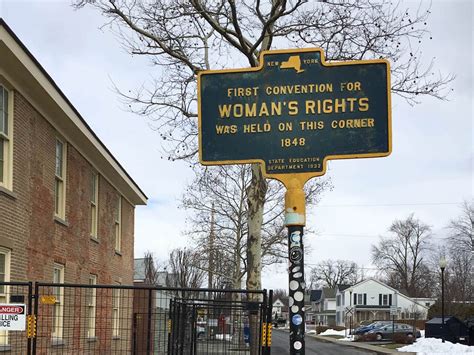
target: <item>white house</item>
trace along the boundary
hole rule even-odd
[[[273,302],[272,309],[272,317],[273,319],[284,318],[286,319],[287,317],[287,308],[283,301],[278,298]]]
[[[336,305],[335,290],[331,288],[324,288],[322,289],[313,291],[311,303],[312,313],[313,318],[312,319],[316,324],[327,325],[331,326],[336,324],[335,320],[336,310]]]
[[[347,285],[340,285],[336,291],[336,324],[343,326],[348,323],[352,312],[352,322],[357,323],[366,320],[387,320],[391,319],[390,310],[396,308],[396,319],[426,319],[429,307],[435,302],[435,299],[429,298],[411,298],[401,293],[397,290],[375,279],[368,279],[351,286]]]

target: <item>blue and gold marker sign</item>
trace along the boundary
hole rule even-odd
[[[388,156],[391,151],[390,71],[388,60],[372,60],[325,63],[323,50],[316,49],[281,50],[265,52],[261,55],[259,67],[255,68],[209,71],[204,71],[198,74],[199,136],[199,148],[201,164],[212,165],[262,162],[266,176],[282,180],[288,175],[303,174],[308,178],[323,175],[326,169],[326,161],[330,159],[377,157]]]

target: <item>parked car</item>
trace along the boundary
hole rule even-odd
[[[205,338],[207,334],[206,327],[204,326],[198,325],[196,328],[196,333],[197,339],[203,339]]]
[[[357,328],[352,331],[351,335],[362,335],[369,331],[383,326],[391,323],[391,321],[377,321],[364,326],[362,326]]]
[[[392,339],[393,334],[404,334],[410,337],[416,336],[416,338],[422,337],[420,332],[417,328],[413,333],[413,326],[399,323],[395,323],[394,325],[395,327],[393,331],[393,324],[387,324],[383,326],[373,329],[367,332],[367,334],[376,334],[376,340]]]

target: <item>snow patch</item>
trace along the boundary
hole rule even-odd
[[[399,352],[415,352],[419,355],[441,355],[464,354],[474,354],[474,347],[472,347],[460,344],[454,344],[447,341],[443,344],[441,339],[433,338],[418,338],[416,343],[399,348],[398,349]]]
[[[334,335],[346,336],[345,335],[346,332],[343,330],[339,331],[332,329],[327,329],[327,330],[319,334],[319,335],[323,336]]]
[[[216,334],[215,337],[216,340],[220,340],[231,341],[232,339],[232,335],[228,334]]]

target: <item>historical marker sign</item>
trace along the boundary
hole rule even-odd
[[[273,51],[262,53],[259,68],[207,71],[201,72],[198,77],[199,95],[199,138],[201,163],[211,165],[262,162],[267,176],[279,179],[282,175],[305,173],[311,176],[324,175],[327,160],[336,159],[388,156],[391,151],[391,124],[389,63],[385,60],[355,61],[325,63],[322,49],[301,49]]]

